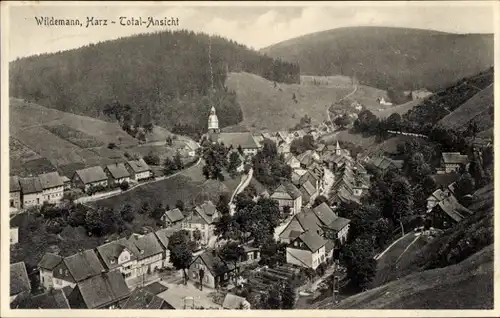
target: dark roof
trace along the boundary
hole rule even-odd
[[[183,214],[178,208],[174,208],[165,212],[164,216],[171,222],[174,223],[180,221],[184,219],[184,215]]]
[[[436,174],[431,176],[431,177],[438,186],[447,187],[454,182],[456,182],[459,178],[460,177],[458,173],[454,172],[450,173],[442,174]]]
[[[40,182],[41,182],[43,189],[48,189],[56,187],[61,187],[65,184],[64,183],[61,177],[58,172],[51,172],[39,175]]]
[[[52,253],[45,253],[38,265],[39,268],[50,270],[52,270],[64,259],[60,256]]]
[[[131,294],[129,298],[121,308],[122,309],[161,309],[162,305],[163,305],[164,301],[163,299],[148,291],[144,289],[135,289]]]
[[[25,264],[24,262],[17,262],[19,263],[10,264],[10,296],[16,295],[23,292],[27,292],[31,290],[30,280],[29,280]]]
[[[163,248],[154,233],[150,233],[143,235],[139,235],[134,233],[129,237],[129,242],[136,247],[139,252],[138,258],[141,259],[147,258],[163,252]]]
[[[63,286],[62,290],[64,293],[67,298],[71,293],[73,290],[75,288],[69,285],[68,285],[64,287]]]
[[[127,162],[129,166],[134,172],[134,173],[138,173],[148,171],[152,170],[151,169],[143,159],[139,159],[141,160],[127,161]]]
[[[314,230],[314,231],[318,230],[321,223],[320,218],[319,220],[317,216],[311,209],[307,208],[304,208],[301,212],[295,215],[294,218],[298,221],[304,232],[308,230]]]
[[[142,288],[145,290],[155,295],[157,295],[163,292],[169,288],[165,286],[158,282],[154,282],[154,283],[148,285]]]
[[[215,276],[219,276],[230,271],[234,270],[234,265],[229,263],[224,262],[220,256],[212,249],[208,249],[197,257],[201,258],[204,263],[209,271]],[[195,258],[193,262],[197,259]]]
[[[311,198],[316,192],[317,191],[315,187],[315,185],[314,187],[308,179],[306,182],[301,185],[300,190],[304,199],[305,202],[309,202]]]
[[[23,195],[24,194],[38,193],[43,191],[43,188],[39,178],[37,177],[31,177],[29,178],[23,178],[19,179],[20,184]]]
[[[298,159],[300,163],[307,166],[311,165],[315,161],[314,157],[315,151],[311,150],[308,150],[303,153],[302,153],[297,156],[297,161]]]
[[[225,146],[228,147],[232,144],[232,147],[237,149],[239,145],[243,149],[253,149],[260,148],[250,132],[236,132],[234,133],[220,133],[218,137],[219,137],[219,142],[224,143]]]
[[[324,202],[312,209],[314,213],[322,223],[323,225],[327,225],[331,224],[334,220],[338,218],[337,214],[330,208],[326,202]]]
[[[290,199],[294,200],[296,199],[301,196],[302,196],[302,194],[291,182],[285,181],[284,181],[276,188],[272,195],[273,198],[276,193],[284,193],[289,195],[287,196],[279,195],[275,198]]]
[[[106,267],[109,269],[113,269],[114,268],[119,267],[118,258],[122,252],[126,249],[132,254],[130,260],[137,259],[137,255],[140,253],[134,245],[130,244],[126,238],[121,238],[121,239],[99,246],[97,250]],[[110,263],[113,259],[114,263]]]
[[[315,231],[311,230],[308,230],[300,235],[298,238],[299,239],[309,248],[311,252],[315,252],[322,247],[327,243],[327,241]]]
[[[462,155],[458,152],[443,152],[442,154],[442,158],[445,164],[449,163],[450,164],[454,164],[458,163],[459,164],[463,164],[467,163],[468,159],[468,156],[466,155]]]
[[[124,163],[114,163],[116,164],[107,165],[105,169],[107,169],[113,178],[116,179],[125,178],[130,176],[130,174],[126,168]]]
[[[70,273],[76,282],[78,282],[102,273],[105,270],[98,258],[94,250],[86,250],[67,257],[63,259]]]
[[[21,187],[19,182],[19,178],[16,176],[12,176],[10,177],[9,178],[10,192],[12,192],[21,191]]]
[[[129,290],[122,274],[118,271],[113,271],[101,274],[77,283],[75,290],[78,289],[83,299],[86,308],[91,309],[95,309],[115,302],[125,298],[129,295]],[[72,303],[72,307],[74,307]]]
[[[202,205],[196,206],[190,214],[183,221],[189,223],[204,224],[211,224],[215,221],[217,213],[215,205],[210,201],[205,201]]]
[[[392,166],[397,168],[400,163],[395,163],[395,161],[386,157],[382,156],[383,157],[377,157],[369,159],[369,163],[375,166],[379,169],[381,170],[385,170]]]
[[[86,184],[100,181],[107,180],[107,177],[102,167],[98,166],[93,166],[95,167],[91,167],[75,171],[76,175],[77,174],[84,184]]]
[[[332,222],[327,227],[336,231],[340,231],[341,230],[350,223],[350,220],[342,217],[338,217]]]
[[[22,300],[16,307],[20,309],[70,309],[69,303],[63,290],[61,289],[54,289],[36,296],[32,296]]]

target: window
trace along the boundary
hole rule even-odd
[[[10,200],[10,207],[14,207],[14,200]]]

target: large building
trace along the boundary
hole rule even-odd
[[[62,200],[64,193],[64,182],[58,172],[49,172],[51,173],[40,174],[39,177],[42,186],[43,192],[42,194],[43,198],[43,202],[46,202],[54,204],[58,203]]]

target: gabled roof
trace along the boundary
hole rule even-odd
[[[151,171],[151,169],[144,160],[145,159],[138,159],[140,160],[127,161],[128,166],[132,169],[134,173],[139,173],[147,171]]]
[[[169,228],[164,228],[166,229],[161,229],[155,232],[155,234],[159,241],[163,247],[163,249],[167,249],[168,247],[169,237],[173,235],[175,232],[179,231],[179,229]]]
[[[350,223],[350,220],[342,217],[337,217],[333,222],[328,225],[328,228],[332,229],[336,231],[340,231]]]
[[[297,158],[301,164],[308,166],[312,164],[315,160],[315,151],[311,150],[308,150],[298,155]]]
[[[159,241],[154,233],[149,233],[144,235],[140,235],[133,233],[129,238],[129,242],[136,247],[139,252],[138,259],[142,259],[146,258],[162,253],[163,249]]]
[[[101,274],[105,270],[98,258],[96,254],[93,250],[86,250],[67,257],[63,259],[70,273],[77,283],[78,282],[84,280],[93,276]]]
[[[320,144],[316,147],[316,151],[321,152],[324,150],[325,150],[326,146],[325,144]]]
[[[284,131],[278,131],[276,134],[276,136],[282,138],[280,139],[286,140],[288,136],[288,134]]]
[[[250,305],[248,301],[244,298],[230,293],[227,293],[224,299],[222,306],[225,309],[250,309]]]
[[[166,302],[161,298],[154,294],[142,288],[133,290],[129,298],[120,309],[162,309],[162,305]]]
[[[285,181],[284,181],[277,187],[271,196],[272,198],[294,200],[302,196],[302,194],[291,182]]]
[[[20,301],[15,308],[24,309],[70,309],[68,301],[65,294],[62,289],[52,289],[47,292],[34,296],[29,297]]]
[[[39,175],[39,178],[43,189],[48,189],[56,187],[62,187],[64,184],[63,180],[61,177],[58,172],[50,172],[43,174]]]
[[[39,178],[37,177],[30,177],[28,178],[23,178],[19,179],[22,193],[24,194],[28,194],[37,193],[43,192],[43,188]]]
[[[301,234],[297,239],[302,241],[307,247],[311,252],[315,252],[321,248],[322,247],[326,245],[327,241],[315,231],[310,230]]]
[[[38,263],[38,267],[43,269],[52,270],[60,263],[63,261],[63,257],[60,256],[52,253],[45,253],[40,262]]]
[[[298,183],[299,184],[301,185],[308,181],[309,181],[315,186],[320,179],[318,175],[309,170],[308,170],[299,178]]]
[[[431,194],[431,198],[432,197],[439,202],[447,198],[450,194],[448,191],[444,191],[441,189],[437,189]]]
[[[181,221],[184,219],[184,215],[183,214],[178,208],[174,208],[174,209],[169,210],[164,213],[164,217],[166,217],[167,218],[169,222],[175,223],[176,222]]]
[[[77,174],[84,184],[87,184],[100,181],[107,180],[107,177],[104,171],[101,166],[93,166],[95,167],[91,167],[75,171],[75,174]]]
[[[310,201],[311,198],[317,191],[315,187],[315,185],[314,187],[308,179],[306,182],[301,185],[300,190],[304,199],[306,202]]]
[[[304,208],[301,212],[295,215],[294,218],[298,221],[304,232],[308,230],[312,230],[316,231],[318,230],[320,225],[321,225],[321,221],[313,211],[309,208]]]
[[[383,157],[378,157],[370,158],[368,161],[369,163],[373,165],[379,169],[383,171],[387,169],[391,166],[395,167],[397,168],[400,163],[399,161],[396,165],[395,161],[386,157],[382,156]]]
[[[204,252],[196,257],[193,262],[198,258],[202,258],[201,259],[206,266],[209,271],[215,276],[219,276],[230,271],[234,270],[234,265],[229,263],[224,262],[220,256],[213,250],[209,249]]]
[[[116,164],[107,165],[105,169],[108,170],[112,177],[115,179],[125,178],[130,176],[130,174],[126,168],[124,163],[114,163]]]
[[[223,143],[228,148],[231,144],[236,150],[240,145],[242,149],[256,149],[260,147],[255,140],[250,132],[236,132],[234,133],[220,133],[218,137],[220,142]]]
[[[290,151],[290,144],[282,143],[284,144],[279,145],[278,148],[278,152],[285,153],[289,153]]]
[[[447,187],[454,182],[458,181],[460,177],[460,175],[454,171],[452,173],[440,174],[436,174],[431,176],[431,177],[438,186]]]
[[[120,271],[111,271],[90,278],[78,283],[73,292],[77,290],[79,291],[83,299],[85,307],[89,309],[94,309],[108,305],[123,299],[129,296],[129,290],[123,276]],[[74,307],[78,307],[78,305],[70,304]]]
[[[466,155],[462,155],[458,152],[443,152],[442,155],[442,159],[445,164],[464,164],[468,162],[468,156]]]
[[[460,204],[454,196],[451,196],[447,198],[438,203],[438,205],[441,209],[444,212],[454,220],[454,221],[459,222],[464,219],[467,215],[471,215],[473,211],[471,211]]]
[[[324,202],[312,209],[314,213],[322,223],[324,226],[331,224],[334,220],[338,218],[337,214],[330,208],[326,202]]]
[[[21,187],[19,182],[19,178],[16,176],[12,176],[8,178],[10,179],[9,180],[10,192],[14,192],[21,191]]]
[[[30,280],[29,280],[24,261],[16,263],[10,264],[10,296],[16,295],[23,292],[27,292],[31,290]]]
[[[119,267],[118,258],[122,252],[126,249],[132,254],[130,260],[136,260],[140,253],[134,245],[130,244],[126,238],[121,238],[121,239],[99,246],[97,250],[103,262],[108,269],[113,269]]]

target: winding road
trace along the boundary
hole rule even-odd
[[[357,91],[358,87],[359,86],[355,85],[353,91],[341,98],[341,99],[337,101],[337,103],[342,101],[347,98],[348,98],[354,94]],[[329,108],[328,106],[326,110],[328,121],[329,121],[333,123],[331,119],[330,114]]]

